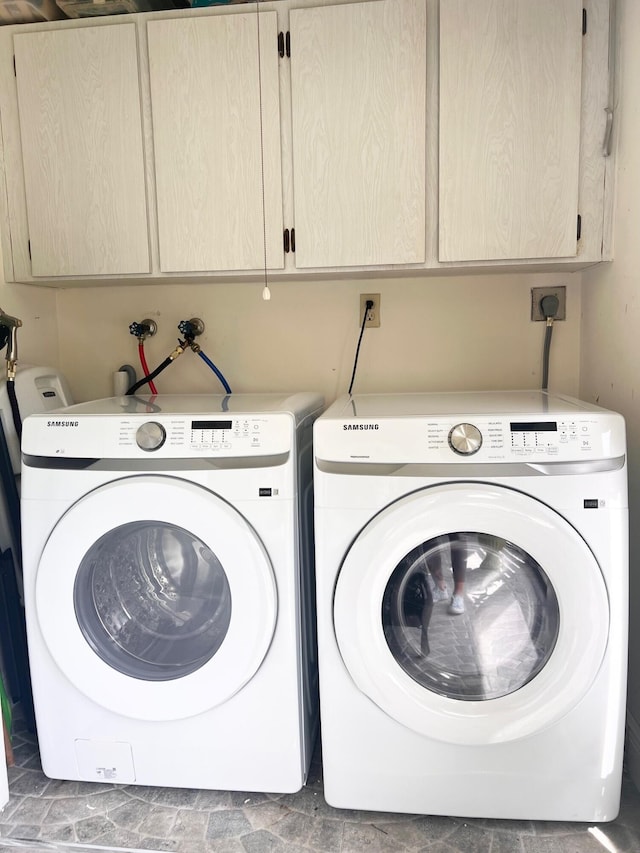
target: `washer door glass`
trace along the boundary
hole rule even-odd
[[[274,525],[270,507],[255,500],[248,503],[253,524],[234,506],[204,487],[170,475],[135,475],[123,477],[90,491],[67,509],[53,529],[40,556],[31,596],[34,631],[38,627],[51,658],[73,685],[96,704],[124,716],[153,721],[181,719],[207,711],[231,699],[259,672],[273,640],[278,612],[276,580],[270,557],[253,523]]]
[[[96,653],[111,666],[128,676],[151,680],[167,680],[182,677],[196,670],[216,653],[225,638],[231,619],[231,597],[229,583],[219,559],[202,540],[186,530],[173,524],[143,521],[126,524],[111,530],[92,545],[80,563],[74,587],[74,606],[80,629]]]
[[[458,532],[433,538],[419,545],[403,558],[393,572],[384,592],[382,614],[384,633],[393,656],[406,673],[422,686],[443,696],[464,700],[486,700],[508,695],[524,686],[540,672],[553,652],[558,636],[560,615],[557,597],[546,575],[536,560],[512,542],[482,533]]]

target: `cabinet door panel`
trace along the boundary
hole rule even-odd
[[[14,40],[17,86],[33,276],[84,276],[146,272],[150,270],[135,24],[15,34]]]
[[[265,267],[265,226],[269,268],[283,267],[281,167],[277,40],[277,13],[261,11],[259,23],[255,13],[148,22],[148,37],[158,213],[160,264],[162,272],[221,270],[255,270]],[[264,225],[263,210],[261,145],[261,120],[264,157]],[[258,62],[258,22],[260,31],[260,68]]]
[[[293,10],[290,14],[296,266],[313,267],[422,263],[425,259],[426,6],[423,0],[381,0],[367,3]]]
[[[573,0],[442,0],[440,6],[439,261],[452,261],[567,257],[576,256],[580,135],[582,31],[582,2]]]

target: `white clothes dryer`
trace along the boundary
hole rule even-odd
[[[44,773],[53,778],[211,789],[292,792],[304,785],[316,734],[317,706],[312,521],[312,425],[323,404],[318,394],[120,397],[86,403],[25,419],[23,434],[22,513],[26,620],[38,736]]]
[[[489,818],[582,821],[614,820],[619,810],[625,709],[628,609],[628,517],[625,432],[622,416],[574,399],[545,392],[364,395],[340,398],[315,422],[316,558],[322,742],[326,799],[335,807]],[[453,589],[461,596],[452,610]]]

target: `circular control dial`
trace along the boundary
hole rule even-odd
[[[166,432],[163,426],[159,423],[150,421],[145,423],[139,427],[136,433],[136,443],[141,450],[149,452],[157,450],[164,444],[166,437]]]
[[[482,435],[479,429],[475,425],[467,423],[460,423],[453,427],[449,433],[448,440],[450,446],[454,452],[460,455],[468,456],[477,452],[482,445]]]

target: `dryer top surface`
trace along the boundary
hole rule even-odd
[[[463,419],[475,415],[562,415],[569,416],[585,413],[612,414],[608,410],[569,396],[538,390],[508,391],[446,392],[381,394],[343,395],[327,410],[324,416],[342,419],[359,418],[453,416]]]

